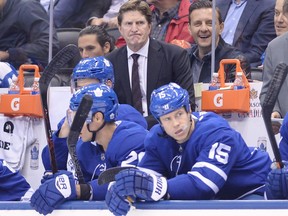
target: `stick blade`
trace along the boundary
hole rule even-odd
[[[81,168],[77,155],[76,150],[76,145],[77,143],[83,126],[92,106],[93,102],[91,95],[85,95],[82,99],[74,118],[70,129],[69,135],[67,139],[67,143],[68,149],[72,159],[75,169],[76,174],[79,182],[81,184],[85,183],[84,177]]]
[[[43,90],[48,87],[52,79],[58,71],[59,69],[63,67],[78,54],[79,54],[79,50],[77,46],[73,44],[69,44],[60,50],[53,58],[50,62],[45,68],[39,80],[40,91]],[[42,85],[42,89],[41,87]]]
[[[79,53],[77,46],[70,44],[72,45],[68,45],[58,52],[53,58],[44,70],[39,80],[40,96],[41,100],[44,119],[46,136],[47,141],[49,149],[50,160],[51,164],[52,172],[55,173],[57,172],[57,167],[55,154],[54,145],[52,138],[52,132],[50,122],[47,98],[47,93],[49,85],[52,79],[61,67],[65,66],[69,61],[73,59],[75,55]]]
[[[130,167],[128,166],[126,167],[113,167],[106,170],[101,173],[100,174],[98,178],[98,185],[101,185],[112,182],[113,181],[115,181],[115,177],[120,171],[133,168],[135,169],[135,167],[130,166]]]

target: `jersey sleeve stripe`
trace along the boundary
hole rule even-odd
[[[215,194],[218,193],[219,189],[217,185],[215,184],[210,180],[203,176],[198,172],[194,171],[189,171],[188,174],[192,175],[198,178],[209,187],[213,190]]]
[[[198,167],[196,168],[202,167],[206,167],[212,170],[221,176],[225,181],[227,180],[227,176],[225,172],[216,166],[210,163],[204,162],[198,162],[191,168]]]

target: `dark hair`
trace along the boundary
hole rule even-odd
[[[207,8],[213,8],[213,5],[211,1],[207,0],[199,0],[194,2],[190,5],[189,10],[189,23],[191,23],[190,16],[193,11],[198,9]],[[218,8],[216,8],[216,11],[218,15],[218,19],[220,25],[223,21],[221,14]]]
[[[286,13],[288,13],[288,0],[284,0],[283,7],[283,11],[284,15]]]
[[[97,40],[102,48],[103,48],[106,42],[109,42],[110,44],[110,48],[109,52],[113,51],[115,48],[115,39],[107,33],[107,32],[104,27],[100,26],[92,25],[90,25],[81,30],[79,34],[79,37],[86,35],[95,35],[97,36]]]
[[[118,25],[120,26],[122,22],[123,18],[123,14],[130,11],[137,11],[144,15],[148,23],[151,24],[152,22],[152,14],[151,10],[149,6],[145,1],[137,0],[129,0],[120,7],[118,17],[117,16],[118,21]]]

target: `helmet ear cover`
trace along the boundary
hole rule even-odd
[[[174,83],[171,83],[164,85],[153,91],[151,95],[150,106],[150,111],[154,117],[161,125],[160,118],[160,117],[176,110],[180,108],[184,107],[187,113],[191,111],[190,106],[189,99],[189,95],[187,91],[179,86],[178,84]]]

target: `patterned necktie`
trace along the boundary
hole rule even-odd
[[[140,55],[138,54],[132,54],[131,57],[133,58],[132,73],[132,94],[133,104],[134,108],[140,112],[142,114],[143,114],[142,101],[142,96],[140,86],[139,72],[138,69],[139,68],[138,59]]]

